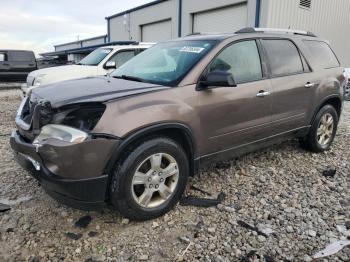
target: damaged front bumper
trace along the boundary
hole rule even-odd
[[[121,140],[103,137],[99,137],[91,138],[81,143],[71,143],[58,140],[49,140],[39,146],[26,142],[16,129],[11,134],[10,143],[12,148],[15,152],[17,160],[21,166],[28,170],[40,183],[49,195],[65,204],[76,208],[88,210],[97,210],[102,208],[105,202],[108,184],[108,175],[104,172],[108,161],[111,157],[113,151],[118,145]]]

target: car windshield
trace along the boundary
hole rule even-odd
[[[84,65],[95,66],[99,64],[112,50],[113,49],[107,48],[100,48],[95,50],[79,62],[78,65]]]
[[[193,66],[201,60],[217,43],[217,41],[189,40],[191,41],[174,41],[161,43],[143,52],[126,63],[112,73],[111,76],[117,78],[121,78],[135,81],[146,82],[163,85],[173,86],[183,79]]]

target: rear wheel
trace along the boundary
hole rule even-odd
[[[301,140],[302,145],[306,148],[314,152],[322,152],[328,150],[331,146],[333,142],[334,138],[336,134],[338,122],[338,116],[336,111],[333,106],[329,105],[325,105],[325,106],[321,108],[316,117],[312,125],[308,134],[305,138]]]
[[[170,210],[178,201],[182,195],[185,189],[189,173],[189,166],[187,157],[182,147],[175,142],[167,138],[156,138],[145,142],[133,148],[130,153],[126,156],[116,165],[111,183],[110,198],[112,203],[122,215],[133,220],[145,220],[155,218],[162,215]]]

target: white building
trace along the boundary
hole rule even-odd
[[[159,0],[107,17],[108,42],[129,40],[151,42],[162,41],[198,32],[233,32],[244,27],[267,27],[299,29],[309,31],[330,41],[333,48],[344,66],[350,67],[350,53],[348,49],[350,37],[350,0]]]
[[[150,3],[107,17],[107,35],[82,40],[55,46],[55,51],[43,54],[45,56],[60,56],[69,61],[77,62],[90,52],[99,46],[122,43],[126,44],[130,41],[157,42],[201,32],[234,32],[245,27],[267,27],[304,30],[312,32],[318,36],[329,40],[334,50],[337,54],[343,66],[350,67],[350,54],[348,46],[350,41],[350,0],[157,0]]]

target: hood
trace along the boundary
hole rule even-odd
[[[108,77],[93,77],[91,78],[80,79],[62,82],[46,86],[33,89],[31,95],[31,100],[43,100],[51,103],[51,107],[57,108],[65,105],[88,102],[103,102],[127,96],[171,88],[165,86],[119,79]]]
[[[95,66],[73,65],[67,65],[63,66],[60,66],[47,68],[36,70],[30,73],[29,76],[33,77],[35,78],[39,76],[39,75],[42,76],[41,81],[41,85],[45,85],[61,81],[74,79],[87,77],[94,76],[97,74],[97,67]]]

